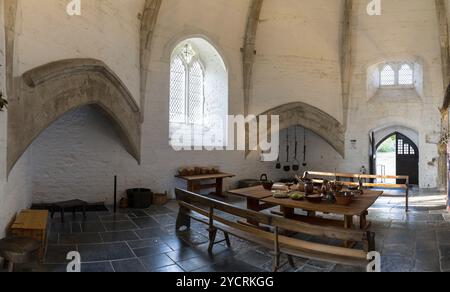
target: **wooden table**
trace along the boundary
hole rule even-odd
[[[334,226],[338,226],[342,227],[342,221],[327,219],[323,219],[316,216],[316,212],[340,215],[344,216],[344,222],[343,224],[345,228],[353,228],[353,218],[356,216],[360,218],[360,224],[359,228],[363,230],[367,229],[369,225],[367,221],[368,210],[377,200],[383,193],[382,191],[365,190],[363,195],[356,197],[349,206],[341,206],[334,203],[324,202],[316,204],[317,203],[311,203],[305,200],[301,201],[297,201],[290,199],[277,199],[272,196],[262,200],[263,202],[280,206],[284,217],[302,221],[308,223]],[[302,216],[295,214],[295,209],[300,209],[308,212],[308,216]]]
[[[47,228],[48,222],[49,212],[45,210],[24,210],[16,216],[14,223],[11,226],[11,235],[18,237],[26,237],[34,239],[41,243],[41,247],[39,253],[39,258],[43,260],[45,253],[46,242],[47,236]]]
[[[365,190],[364,195],[357,197],[350,206],[340,206],[336,204],[325,202],[318,204],[310,203],[305,200],[301,201],[297,201],[289,199],[278,199],[274,198],[272,192],[266,190],[261,186],[247,188],[229,191],[229,193],[246,198],[247,202],[247,209],[258,212],[276,206],[280,206],[282,215],[288,218],[310,223],[315,224],[345,227],[346,228],[353,228],[353,217],[356,216],[360,217],[360,228],[365,229],[368,225],[367,218],[368,210],[384,192],[380,191]],[[344,222],[337,220],[323,219],[316,216],[317,211],[328,214],[344,215]],[[300,209],[308,212],[308,216],[295,215],[295,209]]]
[[[187,181],[187,190],[191,192],[196,193],[202,190],[209,189],[216,189],[215,195],[217,196],[224,197],[223,190],[223,180],[226,178],[232,178],[236,175],[225,173],[220,173],[218,174],[199,175],[189,176],[175,176],[177,178]],[[201,184],[206,181],[211,181],[215,179],[215,183],[207,184]]]
[[[262,199],[263,200],[269,197],[273,197],[272,192],[264,189],[263,186],[257,186],[253,187],[228,191],[228,193],[245,198],[247,202],[247,209],[259,212],[267,209],[272,208],[277,205],[266,203],[262,203]],[[260,224],[257,222],[252,222],[250,219],[247,223],[258,226]]]

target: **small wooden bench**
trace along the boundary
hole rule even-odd
[[[322,183],[322,179],[335,180],[347,186],[359,186],[359,180],[363,180],[363,187],[367,188],[371,188],[385,190],[403,190],[405,193],[405,209],[407,213],[409,210],[409,176],[388,176],[362,174],[342,173],[332,173],[324,172],[306,171],[303,176],[305,178],[316,179],[314,182]],[[372,182],[375,180],[395,180],[398,182],[395,184],[377,183]],[[398,183],[400,181],[405,181],[402,184]]]
[[[175,189],[176,197],[180,207],[176,225],[177,233],[183,227],[190,229],[192,219],[209,226],[209,252],[213,251],[214,245],[224,242],[231,248],[230,234],[237,237],[274,250],[273,270],[277,271],[283,266],[280,262],[281,253],[287,255],[289,264],[294,266],[293,256],[334,263],[365,267],[368,265],[367,253],[375,250],[375,234],[368,231],[355,230],[333,227],[318,226],[244,209],[183,190]],[[311,242],[287,236],[294,233],[343,241],[362,242],[363,249],[354,249]],[[249,220],[256,221],[268,228],[260,228],[240,223],[243,220]],[[216,237],[218,231],[224,232],[225,239],[217,242]],[[227,219],[231,214],[236,220]]]
[[[68,209],[72,211],[73,216],[75,217],[75,213],[77,210],[81,210],[83,214],[83,217],[86,218],[86,211],[88,203],[84,201],[80,200],[72,200],[68,201],[53,203],[51,207],[51,218],[54,218],[54,215],[57,210],[61,213],[61,221],[64,222],[64,211]]]

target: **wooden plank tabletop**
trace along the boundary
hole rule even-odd
[[[334,203],[324,202],[316,204],[315,203],[311,203],[305,200],[301,201],[297,201],[289,199],[277,199],[272,196],[266,198],[262,200],[263,202],[280,206],[290,208],[297,209],[301,209],[305,211],[311,211],[318,212],[341,215],[354,216],[360,216],[364,214],[377,200],[383,193],[382,191],[365,190],[363,195],[356,197],[353,201],[351,205],[347,206],[341,206]]]
[[[255,186],[257,187],[252,187],[234,190],[228,191],[228,193],[242,197],[247,198],[261,200],[273,196],[272,192],[264,189],[263,186]]]
[[[181,176],[177,175],[176,178],[182,179],[188,181],[196,181],[211,180],[215,179],[232,178],[236,176],[234,174],[224,173],[220,173],[218,174],[209,174],[203,175],[185,176]]]
[[[17,229],[38,230],[45,230],[47,227],[48,218],[49,212],[45,210],[24,210],[16,216],[15,220],[10,229]]]

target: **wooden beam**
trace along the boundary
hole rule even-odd
[[[252,80],[253,65],[254,63],[256,51],[256,38],[257,30],[260,18],[261,11],[263,3],[263,0],[252,0],[247,21],[247,24],[243,49],[243,64],[244,86],[244,115],[246,116],[249,114],[250,96]]]
[[[352,40],[353,10],[353,0],[345,0],[343,6],[344,4],[343,19],[343,23],[341,35],[341,73],[342,91],[344,127],[346,128],[348,116],[349,106],[349,102],[351,86],[352,68]]]
[[[140,16],[141,23],[140,34],[140,95],[141,117],[141,122],[143,122],[144,118],[146,96],[147,84],[148,73],[150,64],[151,50],[152,41],[157,20],[162,2],[162,0],[146,0],[143,12]]]

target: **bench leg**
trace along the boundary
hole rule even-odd
[[[288,255],[287,258],[288,256],[288,262],[290,266],[294,269],[296,269],[296,266],[294,260],[292,256]]]
[[[225,232],[224,231],[224,235],[226,243],[228,248],[231,248],[231,242],[229,236],[229,234]]]
[[[280,268],[280,258],[281,254],[279,253],[275,253],[274,257],[273,266],[273,273],[278,272],[278,271]]]
[[[213,250],[214,247],[217,234],[217,229],[212,229],[214,230],[209,230],[209,237],[210,241],[208,249],[208,252],[211,254]]]
[[[191,226],[191,219],[190,217],[186,215],[181,212],[180,211],[177,217],[176,224],[176,229],[177,233],[179,231],[181,227],[186,227],[188,231],[189,230]]]

